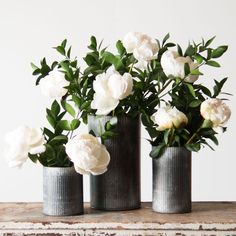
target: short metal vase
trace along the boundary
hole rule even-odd
[[[128,210],[137,209],[141,207],[140,192],[140,117],[132,118],[126,116],[122,116],[118,118],[118,122],[116,132],[116,136],[111,139],[105,141],[105,145],[111,157],[107,172],[98,176],[90,176],[90,191],[91,207],[95,209],[106,210]],[[88,116],[88,122],[89,130],[91,130],[97,135],[99,131],[112,117],[110,116]]]
[[[186,213],[191,212],[191,152],[182,147],[168,147],[165,151],[162,156],[153,160],[153,200],[152,205],[153,211],[161,213]]]
[[[74,167],[43,167],[43,213],[47,215],[54,216],[66,216],[83,214],[83,177],[75,171]]]

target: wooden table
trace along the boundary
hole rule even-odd
[[[46,216],[41,213],[42,207],[42,203],[0,203],[0,235],[51,235],[55,236],[68,235],[72,236],[87,235],[115,236],[126,235],[167,235],[236,235],[236,203],[226,202],[224,203],[214,202],[208,203],[193,203],[193,212],[186,214],[159,214],[152,212],[150,203],[142,203],[142,209],[130,211],[108,212],[97,211],[90,209],[88,204],[85,204],[85,214],[80,216],[60,217],[52,217]]]

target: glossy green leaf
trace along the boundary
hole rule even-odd
[[[216,58],[220,57],[227,51],[228,47],[229,46],[223,45],[225,46],[221,46],[217,48],[212,51],[212,58]]]
[[[207,65],[214,67],[220,67],[220,64],[218,62],[211,60],[210,60],[206,62],[206,66]]]

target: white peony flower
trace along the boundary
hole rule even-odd
[[[39,154],[45,151],[45,147],[44,145],[46,142],[43,135],[42,131],[39,129],[34,128],[30,128],[26,126],[20,126],[15,130],[11,132],[8,133],[5,138],[6,142],[9,146],[5,154],[8,161],[10,167],[21,167],[28,158],[28,153],[33,154]]]
[[[197,69],[198,65],[197,63],[194,63],[190,57],[181,57],[177,52],[168,50],[162,55],[161,60],[161,65],[166,76],[170,76],[171,75],[175,77],[178,77],[182,79],[186,78],[185,79],[185,81],[191,83],[195,82],[198,78],[200,76],[196,75],[189,75],[185,78],[185,72],[184,67],[185,63],[188,63],[191,71],[195,69]]]
[[[41,79],[39,84],[42,94],[53,99],[61,99],[67,92],[66,86],[69,86],[70,82],[65,79],[65,75],[61,72],[57,70],[56,70],[49,72],[49,74],[48,75]]]
[[[116,71],[112,65],[105,73],[98,75],[93,83],[93,88],[95,92],[93,100],[91,104],[91,108],[97,110],[96,114],[99,115],[106,115],[116,108],[119,103],[119,100],[121,100],[125,98],[131,94],[132,93],[133,85],[133,80],[134,78],[128,73],[123,74],[125,75],[121,75]]]
[[[169,106],[165,106],[167,107],[159,108],[158,110],[153,116],[152,118],[154,122],[154,123],[158,125],[157,130],[161,131],[172,128],[179,128],[187,124],[188,123],[188,119],[186,115],[182,112],[177,109],[177,108]]]
[[[67,142],[66,147],[66,152],[68,156],[73,163],[76,171],[81,174],[88,174],[90,173],[94,175],[99,175],[104,173],[107,171],[107,167],[110,161],[110,155],[106,149],[106,147],[99,142],[97,138],[89,134],[82,134],[76,136],[72,139]]]
[[[110,91],[113,98],[121,100],[127,97],[132,93],[133,85],[133,78],[129,73],[125,73],[122,77],[120,74],[114,74],[109,77],[108,83],[108,87]]]
[[[209,120],[213,123],[213,127],[215,128],[224,126],[229,119],[231,115],[231,111],[229,107],[220,99],[215,98],[211,98],[202,102],[200,109],[201,114],[204,119]]]
[[[159,49],[158,45],[155,39],[153,39],[149,36],[145,34],[137,32],[130,32],[123,38],[122,42],[128,53],[133,53],[134,57],[138,60],[138,62],[135,66],[141,69],[142,69],[146,68],[149,61],[153,59],[157,58],[157,53]]]
[[[95,93],[93,99],[92,103],[91,104],[91,108],[97,110],[96,113],[98,115],[106,115],[108,114],[118,106],[119,102],[119,100],[117,99],[115,99],[110,96],[103,96],[97,93]]]

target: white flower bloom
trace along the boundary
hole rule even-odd
[[[128,53],[133,53],[134,57],[138,60],[138,62],[135,66],[141,69],[146,68],[144,65],[147,65],[150,60],[157,58],[157,53],[159,49],[158,45],[155,39],[153,39],[149,36],[148,35],[137,32],[131,32],[126,35],[122,41],[122,42]]]
[[[116,108],[119,103],[119,100],[121,100],[125,98],[131,94],[132,93],[133,85],[133,80],[132,76],[128,73],[121,75],[115,70],[113,66],[112,65],[105,73],[98,75],[93,83],[93,88],[95,92],[93,100],[91,104],[91,108],[97,110],[96,114],[99,115],[106,115]]]
[[[123,45],[125,48],[128,54],[129,53],[133,53],[134,49],[138,47],[140,43],[142,35],[142,33],[138,32],[128,32],[130,33],[126,34],[122,41]]]
[[[231,111],[229,107],[220,99],[215,98],[211,98],[202,102],[200,109],[201,114],[204,119],[209,120],[213,123],[213,127],[215,128],[224,126],[229,119],[231,115]]]
[[[186,115],[182,112],[177,109],[177,108],[169,106],[165,106],[167,107],[159,108],[158,110],[152,117],[154,122],[158,125],[157,130],[161,131],[172,128],[179,128],[187,124],[188,123],[188,119]]]
[[[122,76],[119,74],[114,74],[109,77],[108,83],[108,87],[110,91],[113,98],[121,100],[127,97],[132,93],[133,85],[133,80],[132,76],[128,73],[126,73]]]
[[[67,92],[66,86],[69,86],[70,82],[65,79],[65,74],[57,70],[55,70],[50,72],[49,73],[49,74],[43,78],[41,79],[39,84],[42,94],[53,99],[61,99]]]
[[[45,140],[41,130],[39,129],[34,128],[30,128],[26,126],[20,126],[15,130],[11,132],[8,133],[5,138],[6,142],[9,146],[5,154],[8,161],[10,167],[21,167],[28,158],[28,153],[33,154],[39,154],[45,151],[45,147],[44,145],[46,141]]]
[[[110,96],[103,96],[97,93],[95,93],[93,99],[92,103],[91,104],[91,108],[97,110],[96,113],[98,115],[106,115],[108,114],[118,106],[119,102],[119,100],[117,99],[115,99]]]
[[[194,63],[190,57],[181,57],[177,52],[168,50],[162,55],[161,60],[161,65],[166,76],[170,76],[171,75],[175,77],[178,77],[182,79],[186,78],[185,79],[185,81],[191,83],[195,82],[198,78],[200,76],[196,75],[189,75],[185,78],[185,72],[184,67],[185,63],[188,63],[191,71],[195,69],[197,69],[198,65],[197,63]]]
[[[66,152],[68,156],[73,163],[76,171],[81,174],[88,174],[90,173],[94,175],[99,175],[104,173],[107,171],[107,167],[110,161],[110,155],[106,149],[106,147],[99,142],[97,138],[89,134],[82,134],[76,136],[72,139],[67,142],[66,147]]]

